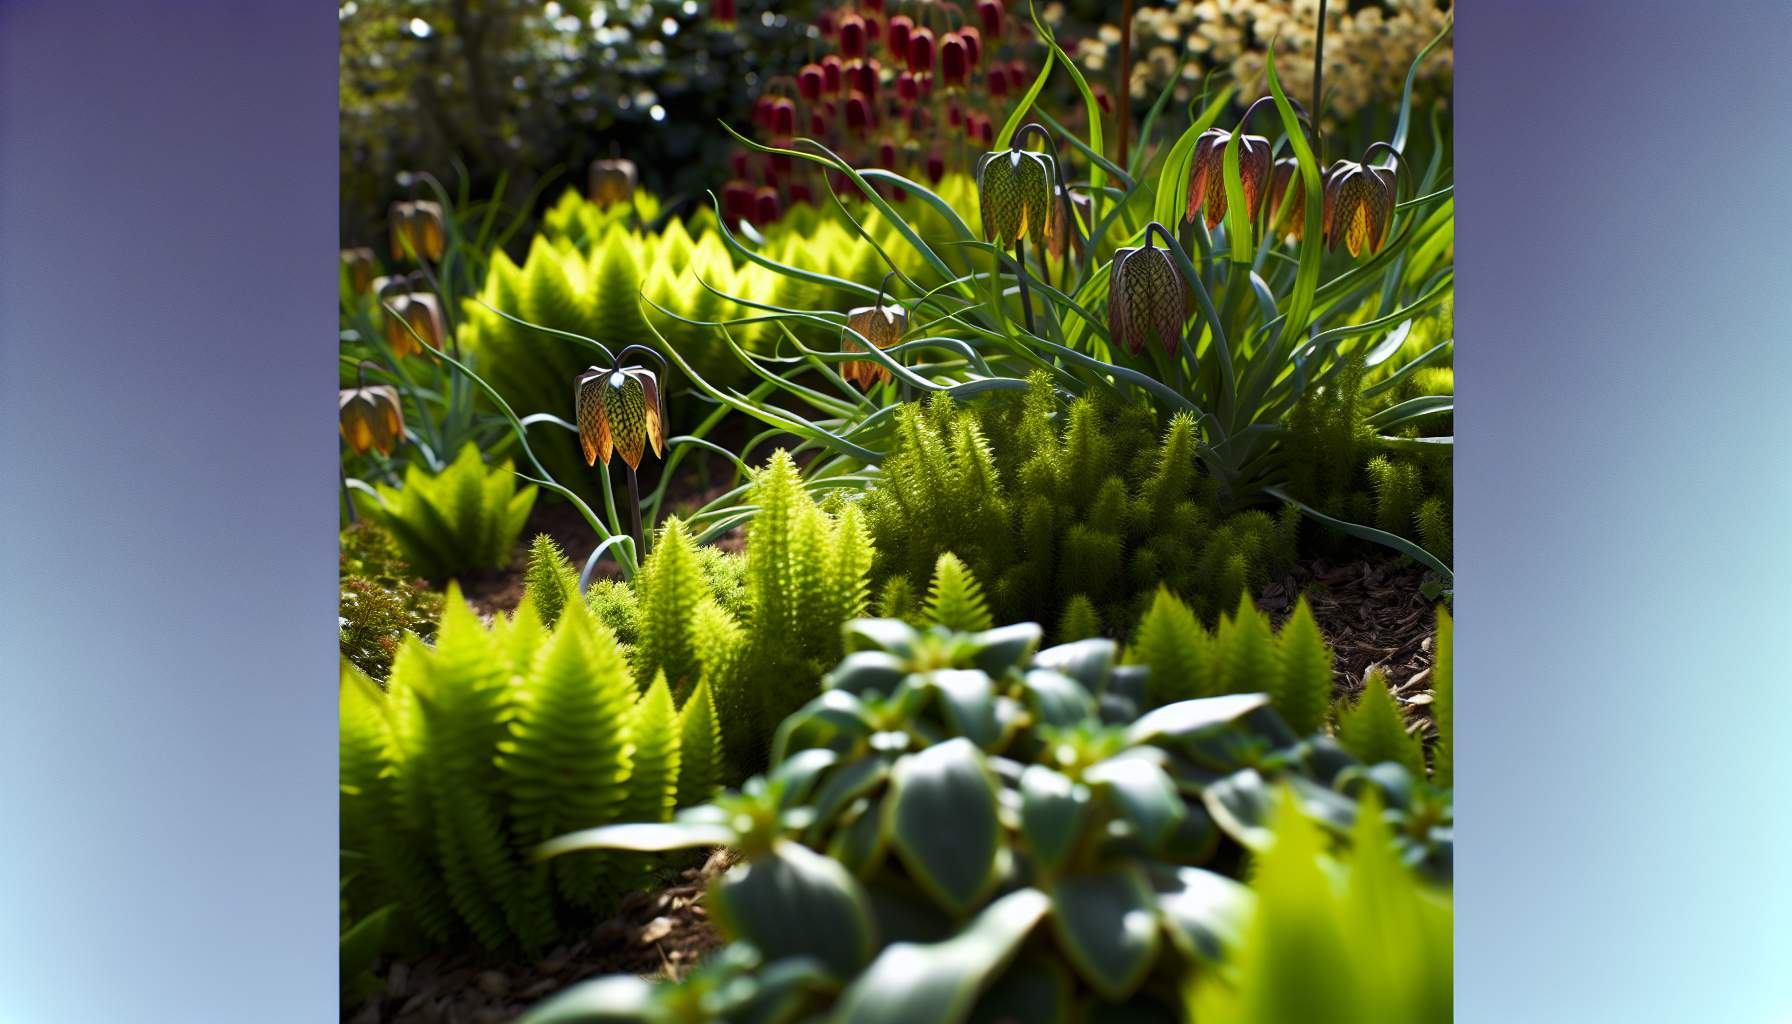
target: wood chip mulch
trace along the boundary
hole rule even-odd
[[[680,978],[721,943],[701,903],[706,886],[736,861],[732,851],[717,849],[700,868],[686,869],[677,883],[658,891],[634,894],[623,901],[615,917],[597,926],[586,938],[552,949],[538,961],[515,963],[472,954],[434,955],[413,962],[392,961],[377,971],[387,982],[386,990],[357,1007],[344,1007],[344,1024],[505,1024],[546,998],[582,980],[605,974],[634,974],[658,981]]]
[[[1256,601],[1278,627],[1292,612],[1298,595],[1305,594],[1319,628],[1336,655],[1336,697],[1354,701],[1360,694],[1369,669],[1378,667],[1403,705],[1412,728],[1434,732],[1430,717],[1431,671],[1435,658],[1435,609],[1447,601],[1424,596],[1425,571],[1407,564],[1360,561],[1333,564],[1321,558],[1298,563],[1293,571],[1270,583]]]

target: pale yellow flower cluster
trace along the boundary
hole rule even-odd
[[[1186,101],[1211,69],[1228,68],[1245,99],[1267,94],[1266,50],[1275,41],[1278,77],[1288,94],[1304,104],[1310,102],[1319,0],[1184,0],[1168,5],[1140,5],[1134,15],[1132,93],[1136,100],[1154,99],[1174,72],[1185,45],[1190,56],[1175,92],[1178,101]],[[1327,9],[1324,86],[1327,118],[1347,117],[1376,102],[1397,102],[1411,60],[1451,21],[1454,0],[1380,0],[1351,13],[1345,0],[1332,0]],[[1417,88],[1447,97],[1453,78],[1453,48],[1447,38],[1420,65]],[[1118,29],[1105,25],[1097,39],[1083,40],[1075,56],[1084,67],[1098,70],[1118,61]]]

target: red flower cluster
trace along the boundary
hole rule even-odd
[[[993,145],[995,129],[1011,97],[1025,91],[1035,71],[1015,54],[1022,37],[1012,33],[1011,0],[976,0],[974,17],[967,17],[957,4],[925,0],[850,0],[821,12],[814,21],[825,51],[790,74],[770,78],[754,109],[755,136],[770,146],[789,147],[799,134],[822,143],[857,167],[877,166],[935,183],[950,170],[968,171],[977,154]],[[723,215],[732,223],[744,219],[758,226],[776,219],[794,203],[813,202],[823,194],[819,168],[783,155],[740,151],[733,155],[734,178],[723,187]],[[852,184],[836,174],[830,185],[842,196],[853,192]]]

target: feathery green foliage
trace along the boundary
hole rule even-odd
[[[1093,604],[1086,595],[1076,594],[1067,601],[1056,631],[1056,638],[1059,643],[1064,643],[1101,636],[1102,628]]]
[[[339,557],[339,644],[342,655],[375,680],[385,679],[402,638],[410,633],[426,640],[432,638],[442,609],[442,595],[414,576],[389,534],[377,524],[361,521],[341,533]]]
[[[963,562],[949,551],[939,556],[925,608],[925,617],[932,623],[958,632],[974,632],[990,628],[993,623],[980,586]]]
[[[678,720],[680,739],[680,764],[676,789],[676,806],[687,807],[706,802],[715,796],[721,785],[721,735],[713,700],[706,680],[700,680],[680,710]]]
[[[872,568],[874,591],[901,595],[891,579],[905,579],[916,593],[926,585],[941,555],[950,552],[983,584],[992,619],[1061,621],[1067,601],[1081,595],[1110,629],[1134,623],[1161,584],[1210,619],[1292,561],[1298,519],[1291,508],[1277,518],[1256,510],[1224,515],[1214,483],[1195,469],[1198,437],[1192,417],[1176,416],[1160,432],[1149,409],[1084,397],[1060,411],[1050,378],[1040,373],[1024,396],[1005,392],[958,404],[944,394],[897,410],[893,443],[880,480],[860,501],[879,554]]]
[[[400,651],[384,694],[346,665],[341,686],[341,776],[345,846],[366,858],[369,878],[348,896],[362,913],[395,901],[421,932],[440,944],[466,936],[487,948],[541,949],[568,929],[588,924],[643,877],[627,863],[597,860],[538,865],[527,856],[534,845],[564,831],[627,818],[662,820],[670,815],[677,784],[683,735],[663,682],[641,697],[617,640],[580,602],[566,605],[552,631],[543,626],[528,595],[515,613],[484,627],[452,586],[435,647],[410,639]],[[692,752],[692,778],[720,772],[721,750],[713,742]]]
[[[532,543],[524,577],[525,592],[532,598],[535,611],[544,626],[551,628],[556,624],[563,608],[569,602],[579,602],[578,575],[556,543],[547,534],[539,534]]]
[[[405,558],[419,572],[431,580],[445,580],[468,572],[500,568],[509,562],[515,542],[534,503],[538,488],[532,484],[519,488],[510,462],[487,469],[477,448],[470,442],[447,468],[433,477],[414,464],[407,466],[402,490],[377,484],[377,500],[362,494],[356,500],[361,513],[391,532]]]
[[[676,695],[683,697],[695,684],[700,660],[695,642],[695,611],[709,592],[699,566],[696,547],[681,521],[674,516],[663,523],[635,587],[639,603],[639,632],[632,659],[638,679],[645,684],[657,673],[662,673]]]
[[[1282,1024],[1293,1021],[1375,1021],[1379,1024],[1433,1024],[1451,1019],[1453,994],[1452,902],[1449,893],[1423,883],[1402,863],[1380,815],[1380,801],[1371,793],[1357,812],[1349,855],[1333,861],[1327,836],[1298,810],[1295,796],[1284,789],[1275,819],[1274,844],[1258,858],[1252,884],[1255,908],[1233,947],[1229,966],[1193,974],[1185,1013],[1190,1020],[1259,1024]]]
[[[1126,652],[1127,663],[1150,667],[1146,701],[1148,707],[1213,695],[1259,692],[1268,693],[1277,712],[1299,735],[1313,734],[1323,726],[1334,683],[1333,658],[1303,596],[1279,632],[1272,632],[1268,619],[1246,597],[1235,614],[1223,616],[1216,630],[1210,632],[1200,624],[1189,607],[1165,589],[1159,589],[1134,633]]]
[[[1453,787],[1453,756],[1454,752],[1453,727],[1453,618],[1447,609],[1440,607],[1437,611],[1437,629],[1435,662],[1432,672],[1434,695],[1433,709],[1438,735],[1433,755],[1433,775],[1438,786]]]
[[[1395,762],[1417,776],[1422,776],[1424,771],[1423,752],[1418,738],[1408,732],[1405,721],[1382,673],[1373,669],[1364,680],[1364,691],[1354,705],[1340,715],[1337,734],[1341,743],[1365,763]]]

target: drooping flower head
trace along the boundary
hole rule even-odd
[[[611,368],[591,367],[576,379],[575,402],[581,447],[589,466],[601,459],[608,466],[614,450],[632,471],[637,468],[650,442],[656,458],[661,456],[664,442],[664,420],[658,376],[651,370],[641,366],[619,365]],[[623,349],[623,359],[633,350],[652,351],[637,345]]]
[[[1029,124],[1016,133],[1010,149],[987,153],[977,161],[976,174],[985,236],[987,240],[1005,249],[1013,247],[1018,239],[1031,240],[1040,252],[1048,251],[1055,237],[1052,209],[1058,183],[1056,161],[1051,154],[1026,151],[1019,147],[1027,132],[1036,128],[1043,134],[1044,128]]]
[[[1155,221],[1147,226],[1143,246],[1118,248],[1110,265],[1109,288],[1109,332],[1113,341],[1124,346],[1134,355],[1141,354],[1147,343],[1155,337],[1168,353],[1174,353],[1181,341],[1183,326],[1187,319],[1187,288],[1168,249],[1169,233]],[[1165,247],[1157,247],[1151,242],[1154,231],[1164,234]]]
[[[344,440],[355,453],[364,454],[370,450],[376,450],[389,457],[404,440],[404,425],[400,397],[395,387],[388,385],[368,385],[358,376],[357,387],[341,389],[339,393],[339,429]]]
[[[447,332],[438,296],[429,292],[410,292],[383,297],[383,303],[390,307],[385,322],[387,340],[395,356],[422,355],[426,350],[418,339],[439,350],[446,339]]]
[[[1292,242],[1299,242],[1304,235],[1305,219],[1305,186],[1298,169],[1298,161],[1292,157],[1284,157],[1274,162],[1269,189],[1269,222],[1273,233]]]
[[[367,246],[341,250],[340,254],[341,266],[351,291],[358,295],[368,293],[372,284],[376,260],[373,250]]]
[[[434,201],[421,200],[417,201],[399,201],[392,204],[389,216],[392,258],[396,260],[420,257],[439,262],[443,254],[445,241],[442,206]]]
[[[1373,255],[1385,243],[1392,221],[1397,195],[1397,173],[1395,168],[1374,166],[1371,162],[1376,148],[1387,148],[1390,153],[1397,152],[1385,143],[1372,144],[1362,161],[1339,160],[1327,171],[1324,182],[1324,232],[1328,250],[1335,251],[1341,241],[1352,258],[1357,257],[1366,250]]]
[[[846,353],[866,351],[860,335],[879,349],[888,349],[901,341],[906,330],[908,318],[907,310],[900,304],[883,302],[891,275],[886,275],[874,305],[852,308],[847,315],[846,328],[842,332],[841,350]],[[889,368],[874,360],[854,360],[843,363],[841,371],[844,380],[868,390],[877,383],[890,378]]]
[[[1193,222],[1198,209],[1205,209],[1205,223],[1210,231],[1225,219],[1227,207],[1223,170],[1224,153],[1234,133],[1224,129],[1211,128],[1198,137],[1191,160],[1185,220]],[[1271,148],[1266,137],[1246,134],[1239,138],[1239,168],[1248,214],[1254,220],[1269,186]]]
[[[589,193],[591,201],[601,207],[632,201],[638,181],[638,169],[632,161],[624,159],[601,159],[591,162],[589,173]]]

